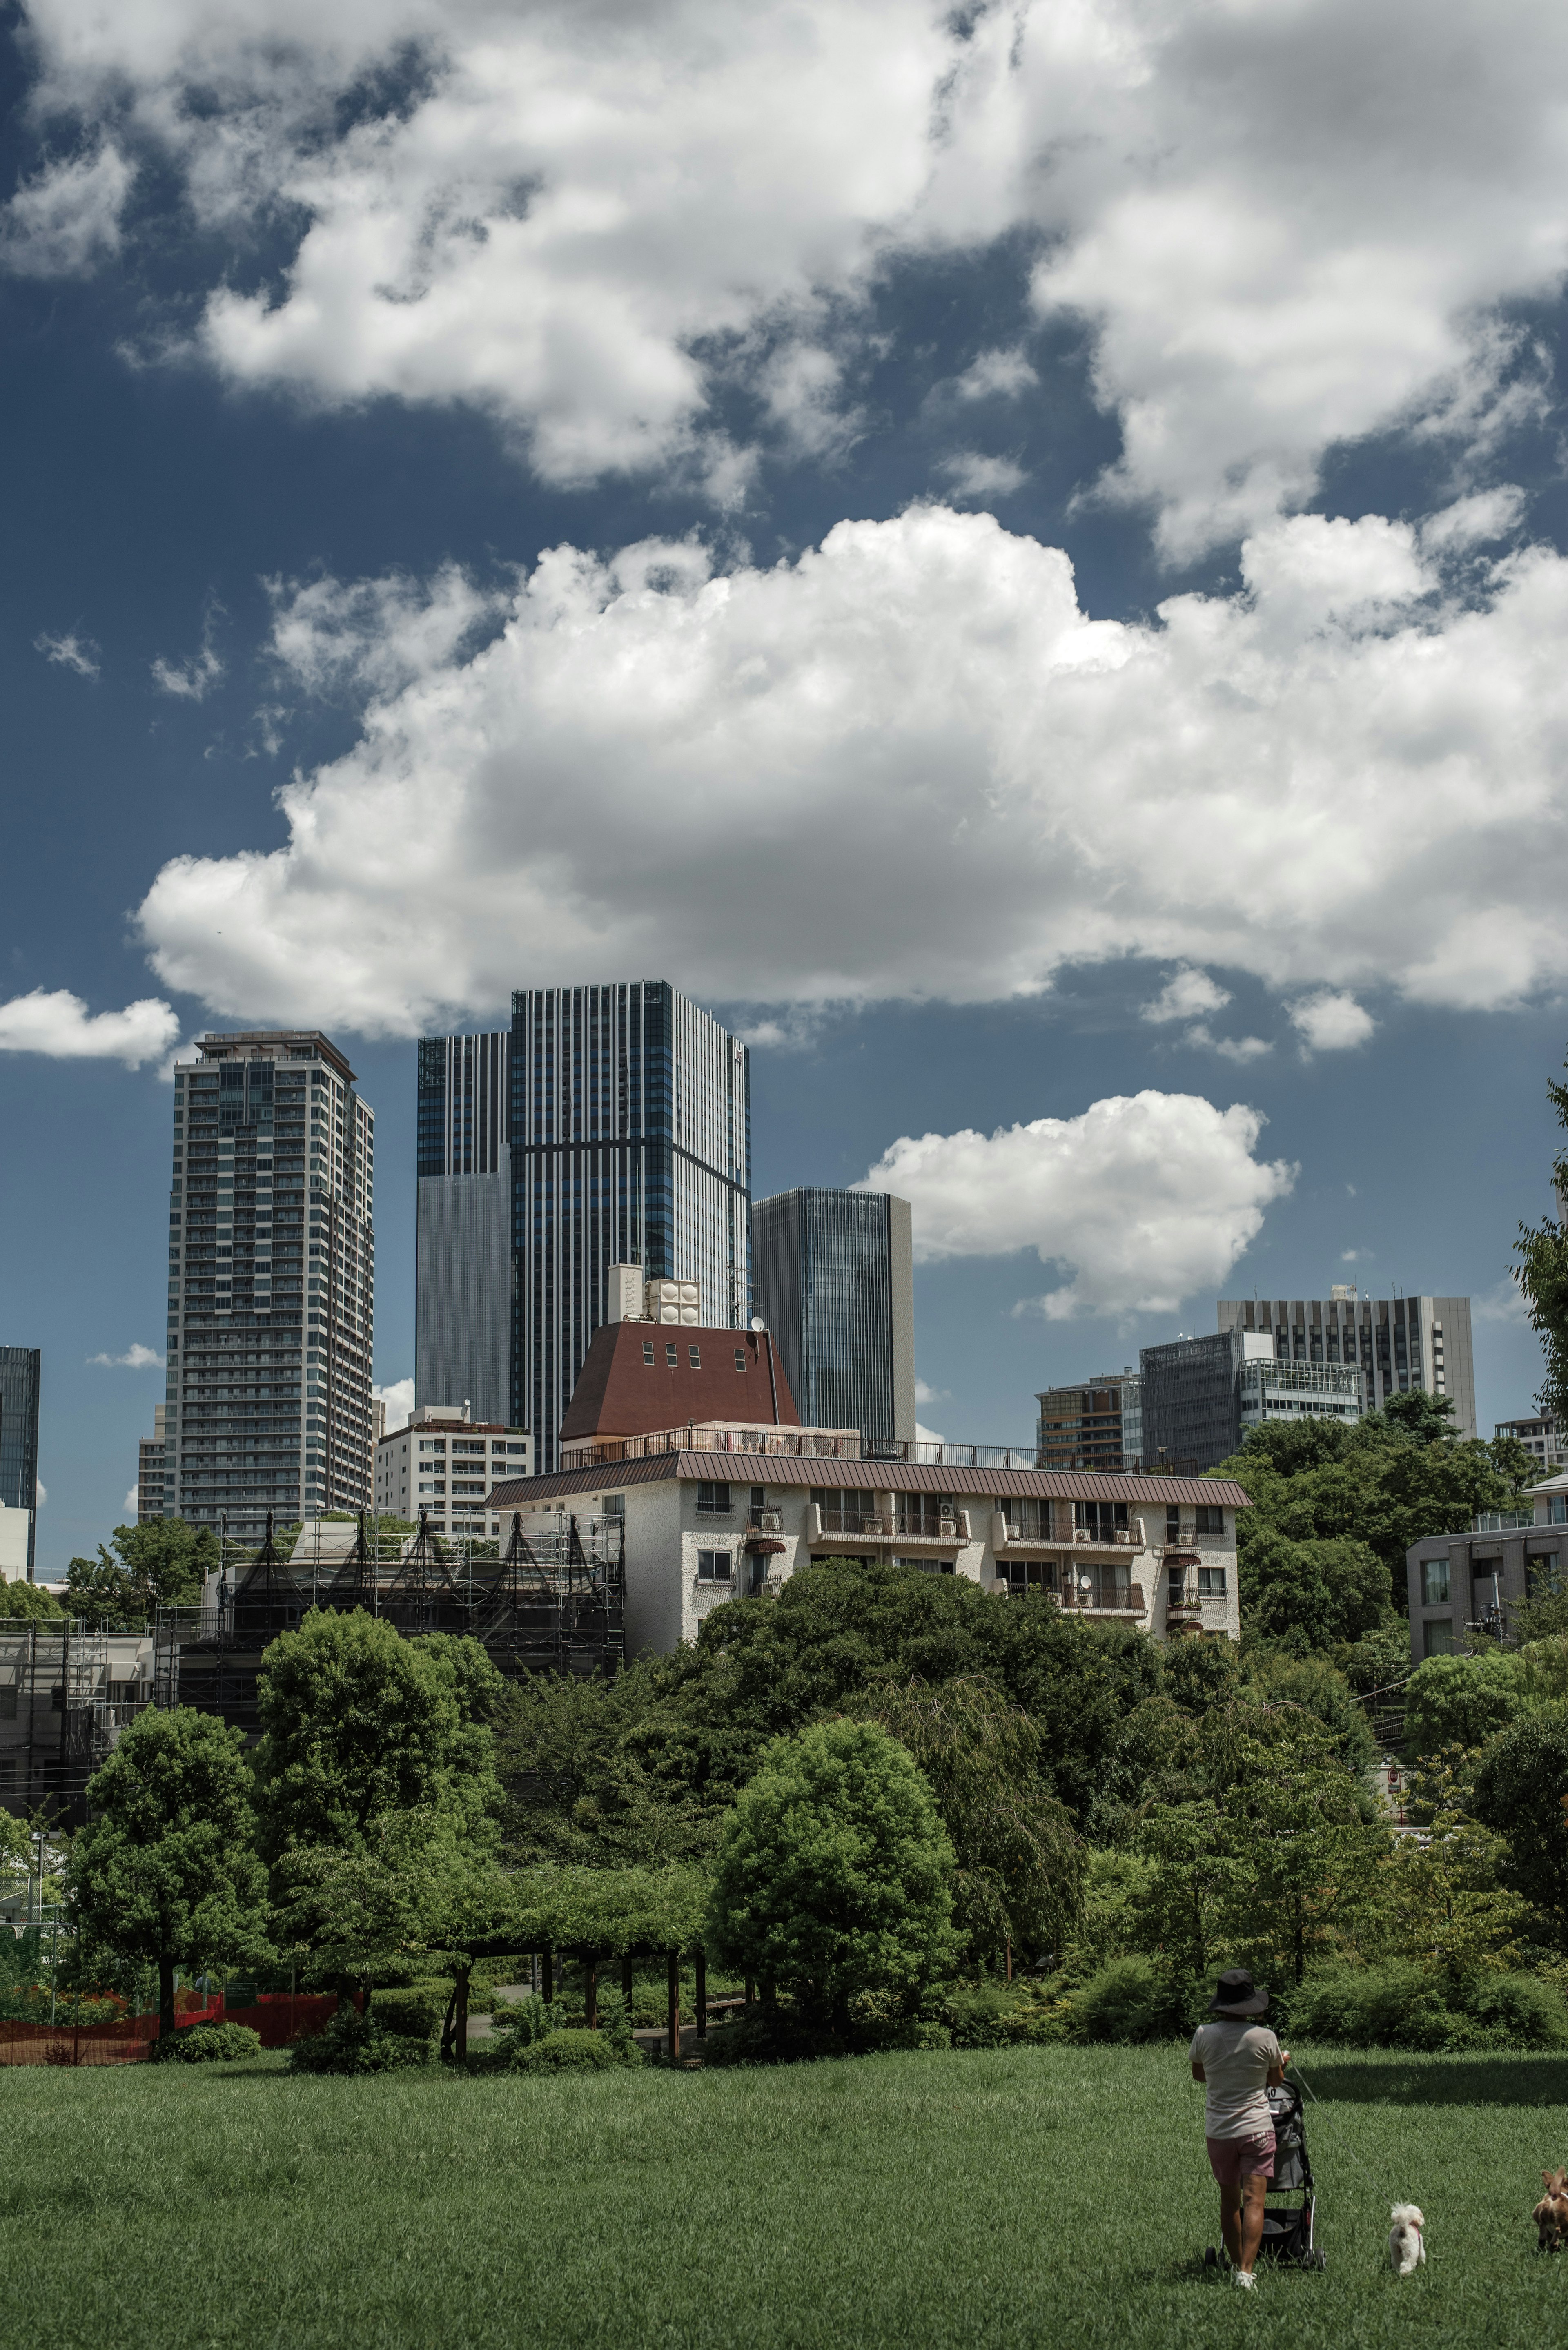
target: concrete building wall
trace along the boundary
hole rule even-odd
[[[500,1171],[475,1175],[420,1177],[417,1189],[415,1391],[418,1404],[468,1401],[474,1419],[507,1424],[512,1390],[512,1182],[509,1149],[502,1145]]]

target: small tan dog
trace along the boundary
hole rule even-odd
[[[1560,2168],[1553,2172],[1542,2171],[1542,2178],[1546,2192],[1531,2215],[1538,2229],[1538,2250],[1548,2252],[1556,2251],[1568,2238],[1568,2171]]]
[[[1388,2250],[1391,2267],[1397,2275],[1407,2276],[1426,2261],[1424,2240],[1424,2214],[1414,2204],[1396,2204],[1391,2209],[1392,2225],[1388,2240]]]

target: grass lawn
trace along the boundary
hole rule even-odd
[[[75,2345],[700,2345],[720,2350],[924,2350],[1061,2345],[1443,2345],[1534,2350],[1568,2334],[1568,2257],[1539,2258],[1529,2220],[1542,2168],[1568,2162],[1568,2059],[1300,2054],[1323,2105],[1307,2107],[1327,2273],[1264,2272],[1251,2297],[1200,2266],[1216,2210],[1183,2048],[895,2055],[774,2072],[642,2073],[575,2079],[395,2074],[352,2080],[292,2078],[279,2065],[1,2072],[0,2302],[5,2342]],[[1427,2212],[1429,2264],[1408,2282],[1391,2277],[1384,2255],[1389,2202],[1409,2198]]]

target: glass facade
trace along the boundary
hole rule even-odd
[[[326,1037],[307,1031],[206,1036],[197,1046],[197,1060],[176,1066],[170,1226],[168,1367],[164,1412],[163,1513],[226,1527],[239,1540],[260,1539],[269,1509],[281,1522],[370,1504],[371,1457],[370,1373],[373,1330],[373,1114],[356,1094],[352,1070]]]
[[[1120,1374],[1101,1374],[1084,1385],[1038,1390],[1037,1457],[1039,1467],[1116,1471],[1137,1470],[1142,1459],[1142,1405],[1140,1375],[1127,1370]]]
[[[36,1563],[36,1519],[39,1400],[41,1378],[41,1349],[0,1346],[0,1503],[8,1509],[27,1512],[26,1578],[33,1581]]]
[[[914,1440],[912,1262],[908,1203],[884,1193],[804,1188],[757,1202],[753,1212],[753,1296],[758,1311],[775,1337],[802,1421],[808,1427],[855,1429],[868,1446]]]

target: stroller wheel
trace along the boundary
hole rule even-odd
[[[1321,2249],[1316,2249],[1310,2257],[1310,2265],[1320,2272],[1326,2270],[1326,2251]]]

